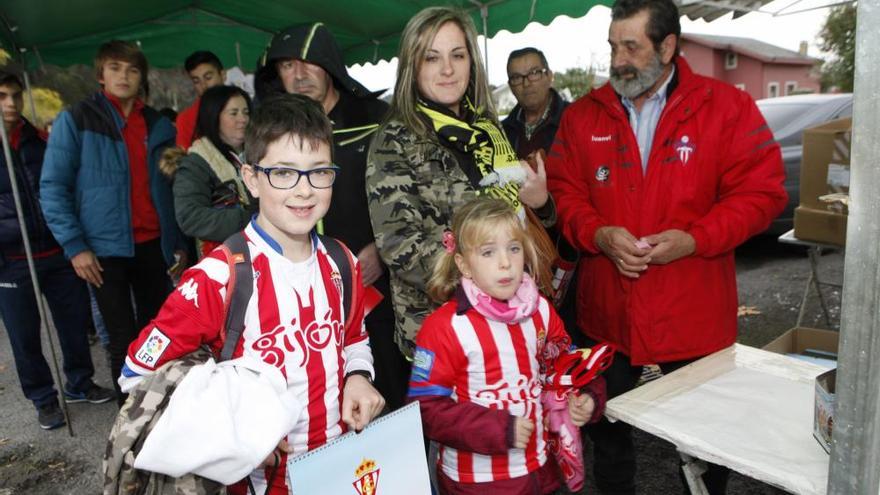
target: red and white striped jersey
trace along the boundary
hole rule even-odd
[[[252,221],[244,230],[253,265],[254,289],[246,310],[243,335],[233,356],[250,355],[277,367],[286,377],[289,388],[295,390],[297,399],[307,406],[287,440],[295,455],[314,449],[341,434],[346,427],[341,420],[341,398],[344,375],[355,370],[365,370],[373,374],[371,353],[363,320],[363,292],[355,289],[351,309],[354,313],[350,329],[345,329],[341,295],[342,285],[340,271],[315,235],[312,255],[307,261],[295,263],[282,256],[279,245]],[[179,285],[164,303],[159,313],[130,346],[120,381],[123,390],[129,389],[144,375],[149,374],[166,362],[191,352],[206,343],[217,355],[224,344],[221,330],[225,316],[224,306],[229,270],[225,254],[218,248],[184,273]],[[271,493],[287,493],[285,467],[286,459],[282,459]],[[361,287],[361,275],[354,256],[349,252],[354,264],[352,284]],[[261,494],[264,481],[263,473],[256,473],[251,477]]]
[[[459,312],[461,301],[449,301],[426,319],[417,336],[409,396],[421,399],[449,396],[457,405],[469,403],[498,411],[507,411],[511,416],[526,417],[534,421],[536,429],[525,449],[508,448],[507,438],[499,438],[493,442],[500,447],[495,454],[479,454],[464,448],[471,442],[467,437],[485,437],[489,428],[457,419],[454,425],[429,425],[430,415],[424,418],[427,432],[446,430],[443,434],[461,448],[454,448],[441,441],[440,466],[444,473],[453,480],[464,483],[488,482],[524,476],[539,469],[547,460],[547,433],[543,427],[544,414],[540,400],[543,376],[538,354],[544,351],[545,341],[566,347],[571,343],[560,318],[543,297],[533,315],[517,323],[508,324],[487,319],[471,307]],[[497,416],[489,420],[497,424]]]

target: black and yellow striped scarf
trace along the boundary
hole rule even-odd
[[[480,177],[475,187],[479,187],[480,192],[507,201],[521,214],[523,207],[518,197],[520,185],[525,181],[525,174],[516,155],[515,151],[498,125],[492,120],[483,116],[480,109],[475,109],[469,99],[462,101],[464,121],[429,104],[420,101],[416,108],[431,122],[433,130],[444,145],[470,157],[479,172]]]

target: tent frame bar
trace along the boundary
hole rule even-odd
[[[880,73],[875,62],[880,55],[880,30],[875,29],[880,21],[880,10],[875,2],[859,2],[857,15],[854,94],[851,151],[851,205],[848,218],[838,366],[836,381],[836,399],[828,484],[828,495],[875,495],[880,492],[880,421],[880,263],[880,197],[875,192],[880,181],[880,168],[875,166],[880,156],[880,94],[876,90],[880,82]]]

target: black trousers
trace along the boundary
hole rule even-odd
[[[593,443],[594,455],[594,464],[593,469],[597,487],[602,495],[635,495],[635,481],[636,469],[635,448],[632,436],[632,427],[622,421],[611,423],[604,416],[598,423],[586,426],[585,430]],[[610,367],[602,373],[606,381],[608,400],[635,388],[642,372],[642,366],[633,366],[627,356],[617,353]],[[702,477],[710,495],[725,494],[730,470],[723,466],[707,463],[708,470]],[[658,364],[663,373],[670,373],[698,359],[693,359]],[[679,469],[685,494],[690,493]],[[597,344],[592,339],[586,338],[590,346]]]
[[[383,300],[365,319],[365,325],[368,332],[370,345],[374,360],[373,364],[375,373],[374,386],[386,401],[386,407],[390,412],[404,406],[407,394],[410,374],[410,364],[403,355],[394,340],[395,323],[390,296],[386,296]],[[391,294],[387,272],[373,285],[384,294]]]
[[[120,406],[125,400],[117,383],[129,345],[156,314],[171,290],[171,282],[166,272],[167,268],[158,239],[135,245],[135,257],[102,257],[98,259],[103,269],[103,285],[95,290],[95,296],[109,336],[108,350],[110,358],[111,374]]]

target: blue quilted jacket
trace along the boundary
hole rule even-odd
[[[55,120],[46,150],[40,183],[42,209],[49,227],[68,258],[88,249],[100,257],[134,257],[134,238],[131,219],[130,174],[127,149],[121,133],[123,119],[104,95],[99,92],[59,114]],[[170,121],[151,108],[144,106],[143,112],[147,127],[147,158],[151,197],[159,217],[162,249],[167,262],[172,265],[174,249],[185,249],[185,244],[175,220],[171,185],[158,169],[159,160],[164,149],[174,145],[175,131]]]

